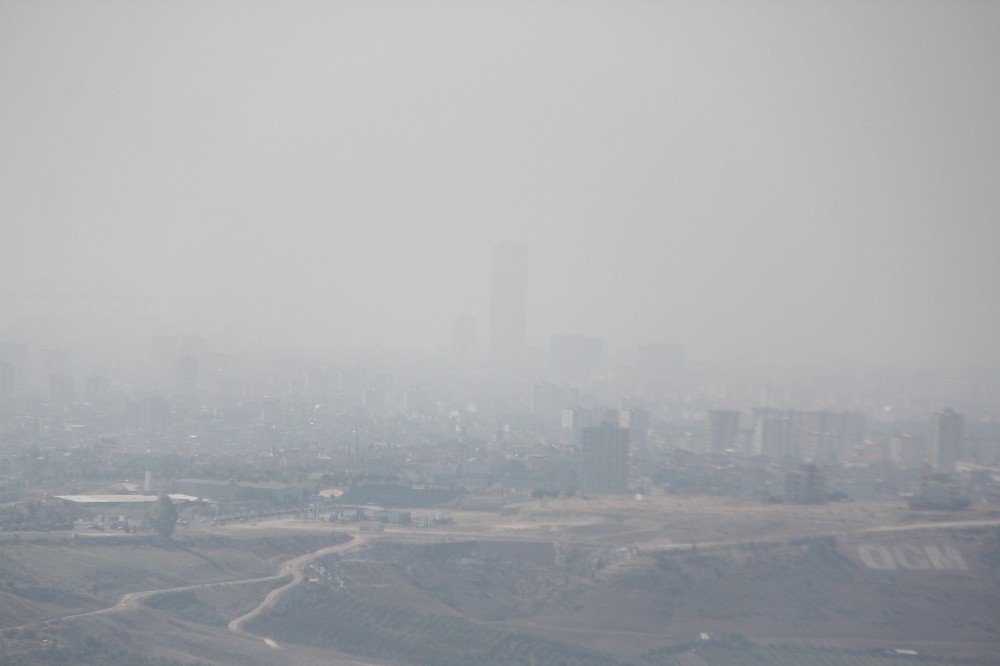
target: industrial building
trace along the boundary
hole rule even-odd
[[[107,524],[118,522],[138,522],[143,519],[157,498],[155,494],[103,494],[99,495],[70,495],[54,496],[56,500],[70,504],[77,508],[84,517],[96,523]],[[169,496],[172,502],[179,508],[193,505],[199,502],[199,498],[188,495],[171,493]]]

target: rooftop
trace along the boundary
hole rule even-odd
[[[56,499],[82,504],[135,504],[152,503],[156,501],[158,495],[151,495],[123,494],[119,495],[113,494],[108,495],[75,495],[55,496]],[[171,500],[177,502],[197,502],[198,498],[192,496],[180,494],[168,494]]]

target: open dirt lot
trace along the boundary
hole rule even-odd
[[[878,529],[910,529],[918,525],[952,521],[1000,524],[1000,512],[970,510],[959,513],[910,511],[902,502],[855,501],[814,506],[800,505],[767,505],[751,501],[712,497],[645,495],[640,501],[630,496],[578,497],[511,502],[500,512],[450,511],[454,524],[429,527],[386,525],[381,537],[428,540],[464,538],[553,541],[574,544],[648,549],[690,544],[703,545],[775,540],[822,534],[848,534]],[[213,529],[225,533],[266,534],[274,528],[307,531],[328,531],[331,525],[323,521],[315,522],[287,519],[244,523]],[[342,529],[357,531],[360,526],[348,523]]]

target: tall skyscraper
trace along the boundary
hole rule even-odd
[[[944,472],[951,473],[955,471],[955,462],[963,457],[964,431],[964,418],[951,409],[947,409],[942,413],[937,413],[932,416],[931,423],[930,450],[930,461],[935,469]]]
[[[517,371],[522,364],[526,337],[528,248],[520,244],[507,242],[495,244],[493,248],[492,281],[490,311],[490,356],[497,369],[506,372]]]

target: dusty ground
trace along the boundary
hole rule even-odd
[[[867,530],[905,528],[916,524],[955,521],[990,521],[1000,524],[1000,511],[970,510],[959,513],[910,511],[902,502],[856,501],[813,506],[791,505],[767,505],[751,501],[713,497],[684,497],[646,494],[640,501],[631,496],[579,497],[512,502],[502,512],[455,511],[447,512],[455,521],[454,525],[427,527],[387,525],[380,539],[388,536],[432,540],[445,538],[516,539],[555,541],[565,543],[652,549],[681,544],[704,544],[788,539],[798,536],[824,534],[848,534]],[[266,534],[272,529],[323,531],[331,529],[330,523],[285,519],[256,523],[239,523],[220,528],[203,528],[228,533],[249,533]],[[335,529],[360,530],[358,524],[340,524]],[[434,517],[435,511],[417,512],[416,516]]]
[[[351,585],[371,603],[481,621],[490,625],[635,659],[667,641],[684,641],[703,632],[715,635],[742,634],[764,643],[879,649],[910,646],[926,653],[988,659],[1000,653],[1000,601],[997,571],[980,567],[975,548],[963,547],[971,566],[969,571],[871,571],[857,557],[859,543],[912,544],[947,542],[962,545],[964,533],[981,540],[990,537],[1000,517],[988,509],[952,513],[914,512],[897,502],[847,502],[821,506],[765,505],[721,498],[656,496],[525,501],[499,512],[450,512],[456,524],[436,527],[388,526],[372,540],[389,548],[427,548],[439,543],[522,544],[526,550],[495,548],[441,565],[367,552],[345,561]],[[817,560],[804,545],[789,546],[789,541],[836,535],[837,562]],[[674,579],[657,566],[657,550],[683,561],[683,576]],[[539,564],[533,544],[554,544],[552,565]],[[327,523],[297,523],[298,530],[331,530]],[[236,530],[267,532],[273,525],[234,526]],[[574,557],[591,562],[570,572],[567,562]],[[373,612],[336,606],[336,613]]]
[[[446,644],[476,632],[514,645],[502,658],[524,653],[559,663],[562,648],[589,650],[613,660],[664,662],[652,651],[705,632],[715,635],[742,634],[760,643],[861,648],[918,647],[922,652],[986,658],[1000,654],[998,569],[984,566],[972,540],[992,539],[1000,514],[985,507],[957,513],[912,512],[899,502],[847,502],[820,506],[768,505],[722,498],[653,495],[644,497],[564,498],[513,502],[500,512],[449,511],[455,524],[426,527],[387,525],[384,532],[362,531],[362,525],[284,519],[179,530],[177,537],[185,549],[166,551],[108,537],[79,545],[53,535],[9,545],[0,554],[0,576],[8,576],[4,612],[8,626],[20,617],[29,621],[111,602],[123,591],[150,590],[187,582],[273,574],[290,553],[305,553],[340,532],[366,537],[368,546],[325,563],[333,568],[303,570],[306,580],[270,612],[272,620],[300,605],[295,631],[267,644],[260,636],[242,636],[184,614],[193,610],[227,622],[253,608],[271,589],[267,583],[199,591],[197,601],[177,610],[137,607],[125,613],[84,618],[54,629],[69,632],[89,631],[127,649],[172,658],[223,663],[334,663],[406,661],[407,641],[426,634],[432,644]],[[870,571],[857,556],[859,543],[919,544],[942,538],[960,546],[971,564],[968,571]],[[426,620],[409,627],[397,642],[398,652],[357,652],[368,644],[331,642],[337,625],[309,634],[309,621],[360,614],[352,640],[367,631],[392,633],[360,618],[393,614],[393,609],[410,609]],[[788,541],[820,535],[836,535],[838,554],[834,560],[817,559],[808,546]],[[474,550],[454,558],[449,549],[470,543]],[[436,512],[415,512],[416,519],[432,518]],[[308,604],[330,611],[311,615]],[[264,616],[254,630],[271,627]],[[344,607],[344,589],[353,593]]]

